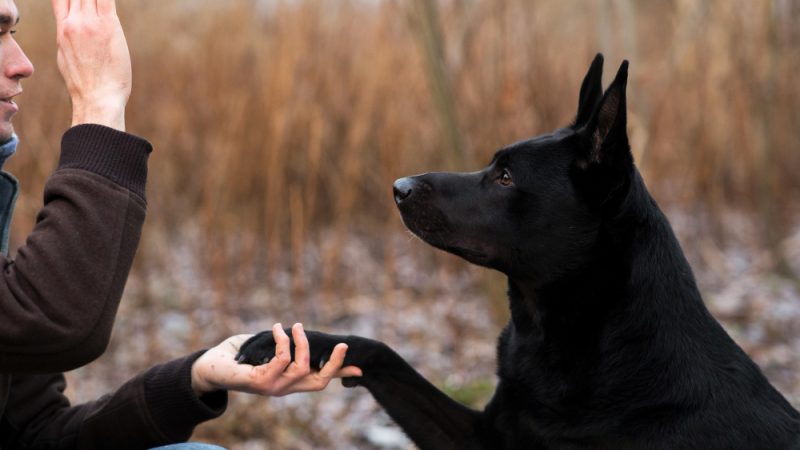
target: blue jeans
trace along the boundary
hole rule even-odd
[[[174,444],[158,447],[150,450],[225,450],[224,448],[216,445],[200,443],[182,443],[180,444]]]

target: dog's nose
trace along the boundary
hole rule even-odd
[[[409,177],[399,179],[394,182],[393,187],[394,197],[396,204],[400,204],[402,202],[410,196],[413,190],[413,186],[414,182]]]

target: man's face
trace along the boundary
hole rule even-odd
[[[28,77],[33,74],[33,66],[13,37],[19,18],[18,10],[13,0],[0,0],[0,143],[7,141],[13,134],[12,118],[18,110],[17,104],[13,101],[14,97],[22,92],[20,79]]]

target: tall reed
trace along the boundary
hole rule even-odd
[[[135,63],[135,88],[129,109],[129,129],[153,140],[150,228],[173,229],[192,221],[210,235],[245,230],[261,237],[273,260],[291,256],[283,253],[321,226],[347,227],[354,221],[389,223],[381,218],[394,214],[389,193],[393,177],[448,166],[449,148],[463,145],[465,154],[479,165],[503,144],[565,124],[573,113],[578,82],[594,51],[606,51],[610,73],[624,56],[632,60],[630,130],[639,164],[663,201],[710,205],[713,210],[729,206],[752,207],[769,202],[776,211],[792,212],[798,187],[798,99],[797,6],[791,2],[692,2],[637,3],[560,1],[383,2],[332,1],[264,2],[237,0],[213,5],[188,2],[119,2]],[[53,62],[52,20],[44,2],[19,2],[25,17],[19,38],[38,67],[36,77],[27,81],[17,125],[26,144],[10,166],[25,180],[28,193],[37,192],[55,159],[58,136],[68,123],[68,105]],[[23,219],[17,228],[29,228],[31,219]],[[606,22],[595,21],[600,11]]]

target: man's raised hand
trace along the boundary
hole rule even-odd
[[[126,40],[116,11],[115,0],[51,0],[57,27],[57,62],[72,102],[73,113],[72,124],[95,123],[125,131],[124,110],[131,92],[132,80],[131,60]]]

